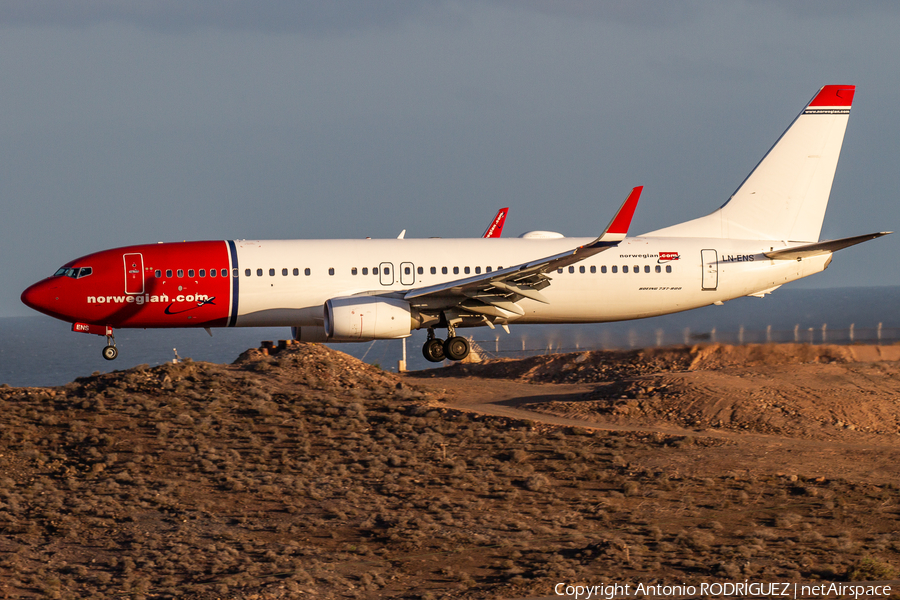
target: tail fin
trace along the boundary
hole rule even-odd
[[[827,85],[820,90],[723,206],[709,215],[646,234],[663,237],[698,237],[778,240],[802,242],[818,241],[856,86],[844,85]]]

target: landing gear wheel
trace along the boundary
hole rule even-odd
[[[445,353],[443,341],[439,339],[433,338],[427,341],[423,346],[423,355],[428,361],[437,363],[443,361]]]
[[[103,348],[102,353],[103,357],[107,360],[114,360],[117,356],[118,352],[115,346],[110,345]]]
[[[451,360],[458,361],[463,359],[469,354],[470,350],[469,342],[466,338],[458,336],[448,338],[443,344],[443,351],[447,358]]]

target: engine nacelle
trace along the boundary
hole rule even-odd
[[[325,302],[325,328],[329,340],[338,341],[366,341],[378,339],[397,339],[410,336],[413,325],[413,320],[409,303],[405,301],[371,296],[336,297]]]
[[[327,341],[328,337],[324,327],[320,326],[305,326],[301,327],[291,327],[292,338],[297,341],[304,342],[322,343]]]

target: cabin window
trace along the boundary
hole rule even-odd
[[[293,276],[299,276],[299,268],[293,268],[292,273]]]
[[[238,269],[233,267],[232,272],[232,277],[234,278],[238,278]],[[222,275],[223,277],[227,277],[227,269],[222,269]]]
[[[263,275],[263,269],[259,268],[258,268],[256,273],[258,277]]]
[[[575,267],[573,266],[569,266],[568,268],[568,272],[571,274],[575,272]]]
[[[275,274],[275,270],[274,268],[270,268],[268,271],[269,276],[274,276]]]
[[[453,268],[453,274],[459,274],[459,267],[455,266]]]
[[[209,274],[210,277],[216,277],[217,275],[217,270],[215,269],[210,269]]]
[[[661,267],[660,265],[656,265],[655,268],[655,272],[657,273],[661,273]]]
[[[639,265],[635,265],[633,269],[633,272],[637,274],[640,273],[640,267]]]
[[[283,268],[282,271],[282,276],[287,276],[288,274],[288,270],[287,268]]]
[[[491,266],[487,266],[486,269],[486,273],[490,273],[492,272],[492,268]]]
[[[182,269],[178,269],[176,273],[178,278],[180,278],[184,276],[184,270]]]
[[[328,269],[328,273],[331,277],[332,276],[335,274],[335,270],[333,267]]]
[[[249,277],[250,275],[251,277],[251,270],[249,269],[245,269],[245,276]]]
[[[421,275],[424,274],[424,270],[423,267],[419,266],[421,267],[417,267],[417,274]]]
[[[372,267],[372,274],[374,275],[378,275],[379,269],[378,271],[378,267],[374,267],[373,269]]]
[[[227,277],[228,273],[227,269],[222,268],[224,269],[221,269],[221,276],[223,277]],[[234,277],[237,277],[238,270],[235,267],[232,271]]]
[[[304,271],[305,276],[310,276],[311,274],[311,269],[309,268],[305,268]]]
[[[482,267],[479,266],[475,267],[475,272],[476,274],[480,274],[481,272],[481,268]]]
[[[557,273],[562,274],[564,271],[564,269],[562,268],[558,268],[557,271]]]
[[[595,265],[591,265],[590,268],[590,273],[595,274],[597,271],[597,269]]]
[[[385,275],[389,275],[390,273],[390,268],[388,267],[384,267],[383,270],[383,272]]]
[[[189,269],[188,272],[188,277],[193,279],[195,272],[193,269]]]
[[[162,271],[157,269],[154,274],[156,278],[160,278],[162,275]]]
[[[614,265],[611,268],[611,272],[613,273],[617,273],[618,269],[618,267]]]
[[[430,272],[432,275],[436,274],[437,270],[436,267],[432,266],[431,268],[430,266]]]
[[[351,275],[355,276],[358,274],[358,270],[356,267],[352,267],[354,268],[351,268]]]
[[[579,272],[583,274],[586,272],[586,267],[584,266],[580,266],[579,268]]]
[[[627,265],[626,265],[622,267],[622,272],[624,273],[628,273],[629,271],[629,269]]]
[[[444,268],[443,266],[441,270],[444,275],[448,274],[448,268],[445,266]]]
[[[650,267],[649,265],[645,265],[644,268],[644,272],[646,273],[650,273]]]
[[[465,274],[470,274],[470,267],[466,266],[463,270]]]
[[[410,267],[404,267],[404,274],[409,275],[411,274],[411,270]]]
[[[202,278],[206,276],[206,272],[205,269],[200,269],[199,272],[199,277],[201,277]]]
[[[672,272],[672,268],[671,265],[666,265],[666,273],[670,273]]]
[[[364,267],[363,269],[362,267],[362,275],[368,275],[368,268]]]
[[[602,267],[601,265],[601,273],[603,274],[607,273],[607,268],[604,264]]]

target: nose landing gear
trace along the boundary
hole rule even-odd
[[[428,338],[423,347],[423,355],[429,362],[441,362],[446,358],[450,360],[457,361],[462,360],[467,357],[470,351],[470,346],[466,338],[459,336],[455,336],[455,331],[452,327],[448,329],[449,338],[445,341],[435,337],[433,328],[428,328]]]
[[[114,344],[105,346],[102,351],[103,358],[107,360],[114,360],[117,356],[118,352],[116,346]]]
[[[112,326],[106,326],[83,323],[74,323],[72,327],[72,332],[86,333],[105,336],[107,340],[107,345],[103,348],[102,353],[103,358],[107,360],[113,360],[117,357],[118,353],[116,345]]]

